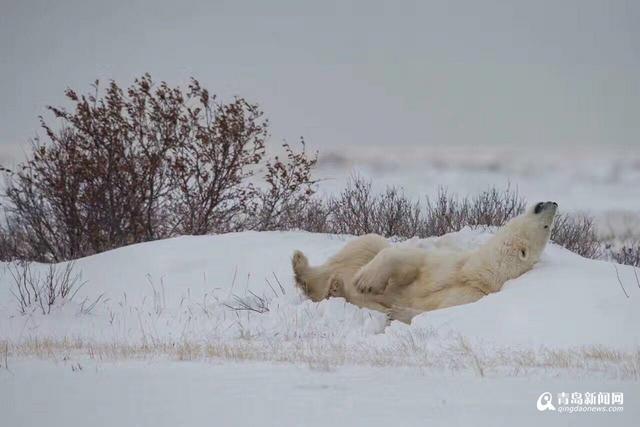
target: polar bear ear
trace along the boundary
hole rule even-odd
[[[529,254],[527,248],[523,247],[520,247],[518,253],[519,258],[523,261],[526,261],[528,257]]]

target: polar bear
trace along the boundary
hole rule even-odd
[[[549,240],[558,205],[554,202],[541,202],[534,205],[523,214],[512,219],[497,231],[491,239],[476,250],[466,251],[439,248],[428,250],[413,247],[391,246],[383,236],[371,234],[360,237],[349,242],[323,265],[312,267],[303,252],[295,251],[292,258],[292,265],[296,284],[313,302],[332,297],[343,297],[351,303],[387,313],[389,317],[409,323],[414,316],[422,312],[474,302],[491,293],[498,292],[507,280],[516,278],[528,271],[535,265]]]

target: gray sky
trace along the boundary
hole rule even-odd
[[[640,144],[640,1],[537,1],[325,1],[165,1],[148,2],[132,0],[70,1],[0,0],[0,146],[23,143],[38,130],[37,116],[47,104],[62,104],[65,86],[85,90],[94,79],[114,79],[126,83],[147,70],[155,79],[181,84],[193,75],[212,91],[226,97],[238,94],[260,103],[271,120],[273,138],[293,141],[302,134],[316,147],[341,144],[576,144]]]

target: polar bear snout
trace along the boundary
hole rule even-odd
[[[548,202],[540,202],[535,205],[534,210],[534,214],[538,214],[549,209],[553,209],[555,211],[559,205],[555,202],[551,201],[546,201]]]

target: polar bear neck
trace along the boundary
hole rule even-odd
[[[461,281],[466,285],[474,287],[486,294],[498,292],[507,281],[518,277],[530,269],[537,260],[536,254],[531,254],[530,260],[524,261],[518,258],[519,247],[528,247],[527,241],[516,236],[498,233],[485,244],[479,248],[470,252],[461,270]]]

